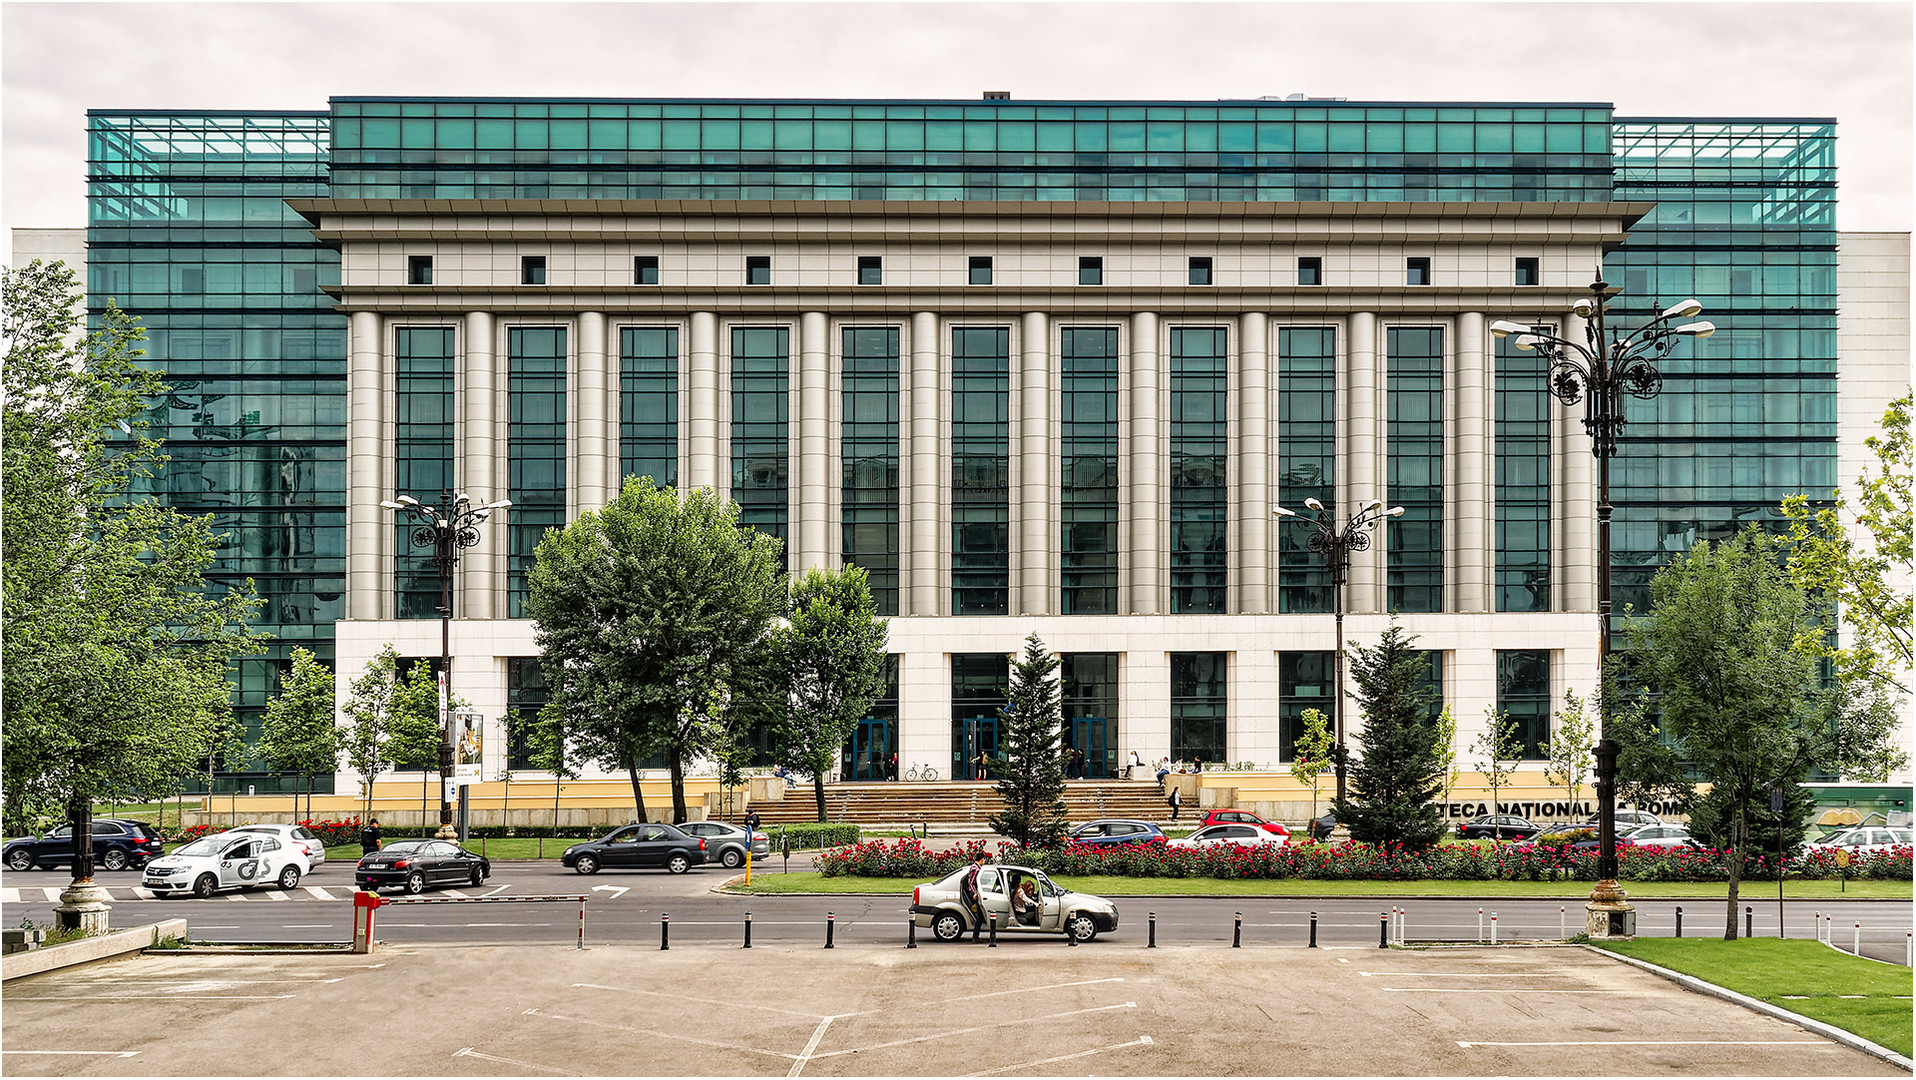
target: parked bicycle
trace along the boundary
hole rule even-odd
[[[904,775],[905,781],[936,781],[939,777],[938,770],[928,762],[921,765],[914,764]]]

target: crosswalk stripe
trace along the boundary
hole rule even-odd
[[[53,888],[43,888],[40,890],[47,901],[57,901],[61,890]]]
[[[268,890],[265,895],[272,900],[288,900],[289,898],[285,892],[278,890]]]
[[[448,897],[464,899],[469,898],[466,894],[456,890],[447,889],[449,890],[443,890],[442,895]]]
[[[141,900],[151,900],[156,899],[156,895],[152,892],[142,887],[132,887],[131,891],[133,892],[135,898]]]
[[[323,887],[308,885],[302,887],[303,890],[317,899],[331,901],[338,899],[332,895]]]
[[[0,903],[20,903],[19,892],[18,888],[0,888]]]

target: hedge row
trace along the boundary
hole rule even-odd
[[[1020,850],[1009,842],[974,841],[948,850],[930,851],[922,841],[903,839],[890,844],[875,840],[815,857],[814,867],[827,877],[840,875],[934,879],[981,855],[1010,860],[1055,874],[1177,878],[1351,880],[1596,880],[1596,851],[1548,844],[1514,844],[1483,847],[1459,845],[1413,851],[1396,844],[1373,846],[1350,841],[1337,845],[1307,844],[1255,847],[1170,848],[1162,843],[1119,847],[1071,844],[1061,848]],[[1655,849],[1631,847],[1618,850],[1618,878],[1625,881],[1711,882],[1727,880],[1729,852],[1703,849]],[[1908,879],[1912,871],[1910,846],[1876,855],[1859,857],[1844,869],[1826,851],[1787,859],[1786,873],[1799,878]],[[1746,858],[1744,878],[1774,880],[1777,872],[1773,855]]]
[[[767,827],[761,826],[761,830],[770,833],[773,852],[781,851],[783,838],[789,838],[792,851],[804,848],[827,848],[859,844],[862,835],[860,825],[848,823],[825,822],[821,823],[797,823]]]

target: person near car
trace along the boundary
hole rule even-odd
[[[972,916],[973,941],[977,941],[985,919],[979,887],[979,877],[988,857],[982,852],[976,855],[972,864],[967,871],[960,887],[961,900]]]
[[[750,832],[755,833],[759,830],[761,819],[755,808],[747,810],[744,821],[745,826]],[[748,846],[751,838],[748,837]]]
[[[359,836],[362,854],[368,854],[380,850],[382,835],[381,828],[376,818],[371,818],[360,831]]]
[[[1038,924],[1039,903],[1036,882],[1029,876],[1021,876],[1012,898],[1013,917],[1019,924],[1033,926]]]
[[[1176,821],[1178,818],[1181,805],[1181,796],[1180,792],[1177,788],[1173,787],[1170,792],[1167,801],[1171,811],[1171,820]]]

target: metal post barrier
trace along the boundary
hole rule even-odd
[[[917,948],[915,937],[916,925],[915,916],[908,916],[908,933],[906,947],[908,949],[913,949]]]
[[[1234,912],[1234,925],[1232,943],[1233,948],[1241,948],[1242,912]]]
[[[1067,945],[1071,947],[1075,947],[1079,945],[1078,937],[1072,931],[1067,923],[1065,936],[1067,940]]]
[[[748,949],[752,947],[752,915],[750,911],[744,912],[744,938],[743,947]]]
[[[996,941],[998,925],[997,913],[993,912],[988,915],[989,923],[989,940],[988,947],[996,948]]]
[[[1814,910],[1812,922],[1813,930],[1813,935],[1818,941],[1822,941],[1822,913]]]
[[[1485,932],[1484,909],[1480,907],[1478,911],[1478,936],[1477,940],[1481,942],[1485,940]]]
[[[1318,948],[1317,939],[1318,916],[1316,911],[1310,912],[1308,948]]]
[[[578,919],[578,935],[577,950],[583,951],[584,947],[585,909],[586,900],[582,897],[579,902]]]
[[[1749,938],[1753,937],[1753,907],[1746,906],[1745,911],[1746,926],[1745,927],[1745,937]]]
[[[1380,913],[1380,929],[1379,948],[1382,949],[1388,948],[1389,917],[1388,913]]]
[[[1156,948],[1157,924],[1157,914],[1153,911],[1148,913],[1148,935],[1147,948]]]
[[[1677,906],[1675,910],[1675,937],[1680,939],[1683,935],[1682,929],[1683,919],[1683,907]]]
[[[1560,906],[1560,939],[1567,940],[1568,936],[1567,931],[1567,908],[1564,906]]]
[[[1860,922],[1854,923],[1853,953],[1860,957]]]
[[[660,951],[665,951],[669,950],[669,914],[662,914],[660,923],[661,937]]]
[[[1497,922],[1498,916],[1493,911],[1490,915],[1489,930],[1489,938],[1490,944],[1494,945],[1498,942],[1497,927]]]
[[[835,912],[828,911],[825,942],[824,948],[829,949],[834,948]]]
[[[1906,966],[1916,968],[1916,936],[1910,932],[1906,932]]]

